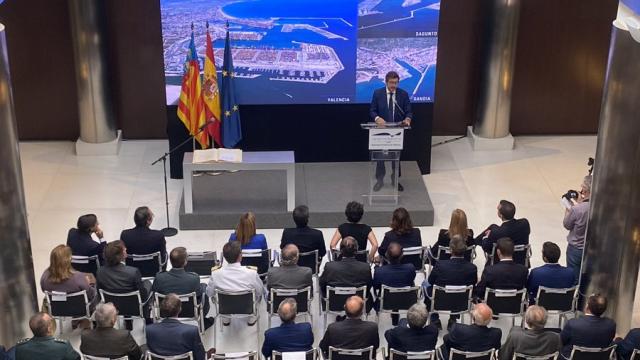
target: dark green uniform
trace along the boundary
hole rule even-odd
[[[25,339],[19,342],[18,343],[15,348],[15,356],[16,360],[79,360],[80,356],[67,341],[55,338],[51,336],[45,337],[36,337],[29,339]]]

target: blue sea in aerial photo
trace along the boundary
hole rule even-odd
[[[367,11],[366,15],[361,13],[358,19],[358,37],[363,38],[368,37],[373,38],[388,37],[437,36],[439,17],[439,6],[440,0],[381,0],[378,4]],[[361,0],[361,3],[371,3],[373,0]]]

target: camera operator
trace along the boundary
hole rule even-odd
[[[577,197],[568,199],[571,205],[566,211],[563,222],[564,227],[569,231],[567,238],[568,244],[566,254],[566,259],[567,267],[571,268],[574,272],[576,285],[579,279],[586,232],[590,206],[589,202],[591,191],[592,176],[587,174],[584,179]]]

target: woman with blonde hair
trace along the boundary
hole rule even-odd
[[[437,241],[431,248],[432,255],[437,255],[438,247],[449,247],[450,241],[453,236],[460,235],[465,241],[467,247],[473,246],[474,244],[473,230],[468,228],[468,225],[466,213],[460,209],[456,209],[452,211],[450,222],[448,229],[441,229],[439,233]]]
[[[263,234],[256,233],[256,222],[255,215],[251,212],[247,212],[241,216],[235,232],[230,235],[229,241],[239,241],[242,249],[259,249],[264,250],[268,248],[266,238]]]
[[[95,285],[96,281],[93,275],[79,272],[72,268],[72,252],[71,248],[65,245],[58,245],[51,251],[50,258],[50,265],[41,276],[40,283],[42,291],[51,291],[61,292],[69,294],[85,290],[89,301],[94,305],[97,303],[97,299]]]

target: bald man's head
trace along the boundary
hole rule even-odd
[[[403,249],[402,247],[399,243],[395,242],[391,242],[388,247],[385,255],[390,264],[397,264],[401,263],[402,258],[403,254]]]
[[[55,331],[55,323],[50,315],[46,313],[42,312],[38,312],[31,317],[29,322],[29,326],[35,338],[36,337],[41,337],[52,336]]]
[[[480,303],[475,305],[471,312],[472,318],[473,316],[474,323],[480,326],[487,326],[491,321],[493,314],[492,309],[487,305],[483,303]]]
[[[345,306],[345,310],[347,317],[352,318],[361,318],[364,308],[364,302],[362,298],[358,296],[352,296],[347,299]]]
[[[281,254],[280,265],[285,266],[292,266],[297,264],[299,256],[299,250],[297,246],[293,244],[288,244],[282,249]]]
[[[289,323],[294,321],[297,313],[297,301],[293,298],[285,298],[280,304],[278,308],[278,314],[280,318],[283,323]]]
[[[527,308],[525,315],[525,322],[527,326],[531,329],[535,330],[539,330],[544,329],[547,319],[547,313],[545,309],[540,306],[532,305]]]
[[[358,250],[358,244],[355,238],[354,238],[350,236],[349,236],[342,238],[340,250],[343,258],[350,258],[355,257],[356,254]]]

